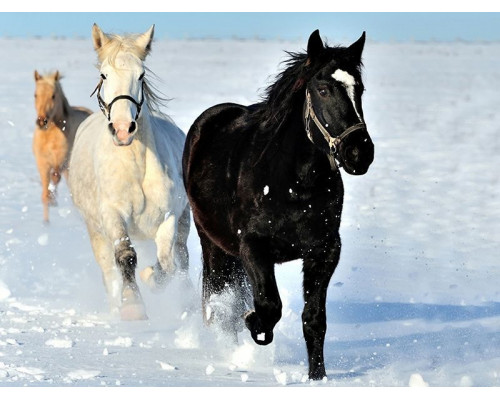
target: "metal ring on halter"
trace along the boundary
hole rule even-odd
[[[140,102],[138,102],[132,97],[128,95],[120,95],[116,97],[108,104],[103,99],[100,94],[100,90],[103,83],[102,77],[100,81],[90,96],[91,98],[97,91],[97,98],[99,107],[103,113],[106,118],[110,121],[110,115],[112,106],[116,101],[121,99],[125,99],[130,101],[136,105],[137,109],[136,115],[134,119],[137,120],[139,116],[142,106],[144,102],[144,93],[142,93],[142,98]],[[142,82],[142,92],[144,92],[144,82]]]

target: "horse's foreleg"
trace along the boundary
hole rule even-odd
[[[332,244],[327,245],[329,250],[325,251],[326,247],[309,253],[303,260],[303,273],[304,277],[303,281],[304,299],[305,304],[302,316],[303,326],[303,332],[307,347],[309,366],[309,378],[316,380],[323,379],[326,375],[324,361],[324,343],[327,325],[326,318],[326,301],[328,285],[339,260],[341,244],[339,235]]]
[[[48,186],[49,193],[50,199],[50,205],[53,206],[57,206],[57,199],[56,201],[57,193],[57,187],[61,179],[61,176],[59,167],[55,167],[51,169],[50,174],[50,182]]]
[[[155,242],[157,249],[157,263],[153,266],[145,268],[140,274],[141,280],[147,284],[152,290],[160,290],[164,288],[168,281],[173,275],[175,271],[175,261],[174,246],[177,233],[177,223],[175,215],[168,215],[158,228],[155,238]]]
[[[135,271],[137,263],[137,256],[127,232],[125,224],[123,220],[115,210],[108,210],[104,213],[105,227],[108,238],[113,242],[115,261],[121,273],[123,279],[122,296],[122,302],[120,312],[122,320],[132,320],[147,319],[145,309],[135,277]]]
[[[246,325],[250,331],[253,339],[257,344],[266,345],[272,342],[273,338],[273,328],[280,319],[282,314],[282,303],[279,294],[275,277],[274,267],[267,239],[255,238],[245,238],[240,247],[240,254],[242,258],[244,267],[248,275],[253,290],[253,294],[255,310],[249,312],[244,316]]]
[[[88,226],[88,230],[94,255],[102,271],[103,279],[108,297],[112,313],[118,314],[121,304],[121,296],[123,280],[120,272],[116,266],[113,253],[113,247],[109,240],[105,236]]]
[[[49,206],[51,201],[51,197],[49,189],[50,179],[50,170],[51,168],[48,162],[46,162],[44,158],[40,156],[37,156],[36,161],[38,170],[40,175],[42,190],[41,198],[43,209],[43,222],[49,222]]]

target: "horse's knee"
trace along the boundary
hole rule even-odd
[[[121,272],[125,281],[135,281],[135,270],[137,263],[137,255],[128,238],[124,239],[119,239],[118,243],[115,247],[115,258],[116,262],[120,268]]]
[[[60,174],[59,170],[53,170],[51,174],[51,180],[54,185],[56,185],[60,182],[61,178],[61,174]]]

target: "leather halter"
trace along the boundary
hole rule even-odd
[[[366,125],[362,122],[354,125],[348,128],[338,136],[332,137],[326,128],[318,118],[313,108],[310,93],[308,89],[306,89],[306,96],[304,116],[306,133],[310,141],[313,143],[312,134],[310,126],[310,121],[312,120],[321,133],[328,144],[330,151],[328,156],[332,169],[332,170],[337,168],[334,158],[338,152],[338,147],[342,141],[346,138],[353,132],[362,129],[366,129]]]
[[[106,118],[110,121],[110,117],[111,109],[112,105],[118,100],[123,99],[128,100],[135,104],[137,108],[136,115],[134,119],[137,120],[139,116],[142,106],[144,102],[144,80],[142,83],[142,98],[140,102],[139,102],[132,97],[128,95],[122,95],[116,96],[108,105],[100,95],[100,91],[104,81],[101,77],[100,81],[90,96],[91,97],[97,92],[98,105]]]

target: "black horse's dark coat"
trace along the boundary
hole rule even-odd
[[[309,358],[309,375],[313,380],[325,377],[323,346],[326,327],[325,301],[328,284],[339,260],[341,244],[339,234],[344,192],[341,175],[333,160],[333,153],[317,128],[311,128],[311,139],[306,135],[304,117],[305,91],[309,90],[318,117],[332,136],[338,136],[348,127],[361,122],[346,89],[332,78],[332,73],[339,68],[353,76],[357,83],[355,89],[357,109],[361,111],[361,95],[364,89],[361,80],[361,56],[365,35],[348,48],[324,46],[316,30],[309,40],[307,54],[292,54],[286,68],[269,88],[264,102],[248,106],[227,103],[215,106],[202,113],[189,130],[183,157],[184,181],[203,250],[203,297],[206,320],[218,322],[227,330],[235,333],[245,311],[254,308],[245,314],[244,321],[255,341],[260,344],[269,344],[273,338],[273,328],[281,317],[281,304],[274,273],[274,264],[303,258],[305,308],[303,314],[304,332]],[[348,138],[340,145],[344,158],[337,156],[338,164],[363,174],[373,159],[373,146],[367,132],[363,130]],[[224,292],[232,292],[233,302],[223,310],[211,305],[211,297]]]

